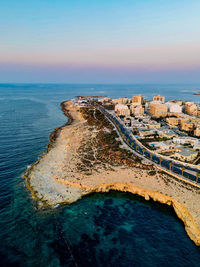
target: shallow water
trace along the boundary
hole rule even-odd
[[[141,92],[149,98],[160,90],[168,99],[177,98],[192,100],[198,102],[200,97],[191,95],[200,86],[196,85],[163,86],[159,85],[121,85],[114,86],[100,85],[0,85],[0,230],[0,238],[1,242],[0,251],[1,266],[161,266],[199,266],[200,258],[200,251],[187,236],[183,225],[177,218],[171,208],[155,203],[145,201],[138,197],[123,193],[112,192],[108,194],[97,194],[89,196],[69,206],[63,206],[53,210],[43,211],[37,211],[29,193],[24,186],[22,175],[27,166],[35,162],[40,154],[45,152],[50,132],[56,127],[66,123],[66,118],[60,110],[59,105],[61,101],[83,94],[97,94],[102,93],[114,97],[126,95],[130,96]]]

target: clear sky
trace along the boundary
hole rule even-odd
[[[200,0],[0,0],[0,82],[37,82],[84,83],[124,83],[147,82],[163,82],[167,83],[186,82],[192,83],[200,82]]]

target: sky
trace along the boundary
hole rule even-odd
[[[0,83],[13,82],[26,83],[30,82],[53,83],[158,83],[200,83],[200,0],[194,0],[27,0],[0,0]]]

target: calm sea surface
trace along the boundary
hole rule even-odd
[[[182,222],[178,220],[171,208],[157,203],[147,202],[140,198],[129,194],[113,192],[106,194],[97,194],[91,195],[69,206],[63,206],[53,210],[43,211],[37,211],[34,207],[34,203],[24,185],[22,174],[29,165],[36,161],[40,154],[44,152],[48,143],[49,134],[54,128],[65,123],[67,118],[62,114],[59,106],[60,102],[78,95],[87,94],[102,94],[113,97],[130,96],[140,93],[150,100],[153,95],[160,93],[166,96],[166,100],[175,99],[192,100],[199,104],[200,96],[193,96],[194,92],[200,91],[200,85],[54,85],[13,85],[5,84],[0,86],[0,266],[116,266],[200,266],[200,251],[187,236]]]

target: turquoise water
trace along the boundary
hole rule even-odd
[[[27,166],[36,161],[39,155],[44,152],[48,143],[48,137],[52,129],[67,122],[59,107],[61,101],[83,94],[104,94],[112,97],[125,96],[131,96],[138,93],[142,93],[148,98],[159,92],[165,95],[167,99],[179,98],[199,102],[200,96],[193,96],[194,92],[199,91],[200,85],[74,85],[0,85],[0,238],[1,242],[0,251],[0,266],[162,266],[199,266],[200,258],[200,251],[187,236],[182,223],[177,218],[171,208],[155,203],[145,201],[138,197],[123,193],[111,192],[107,194],[95,194],[87,197],[69,206],[63,206],[53,210],[37,211],[29,193],[24,186],[22,175]]]

